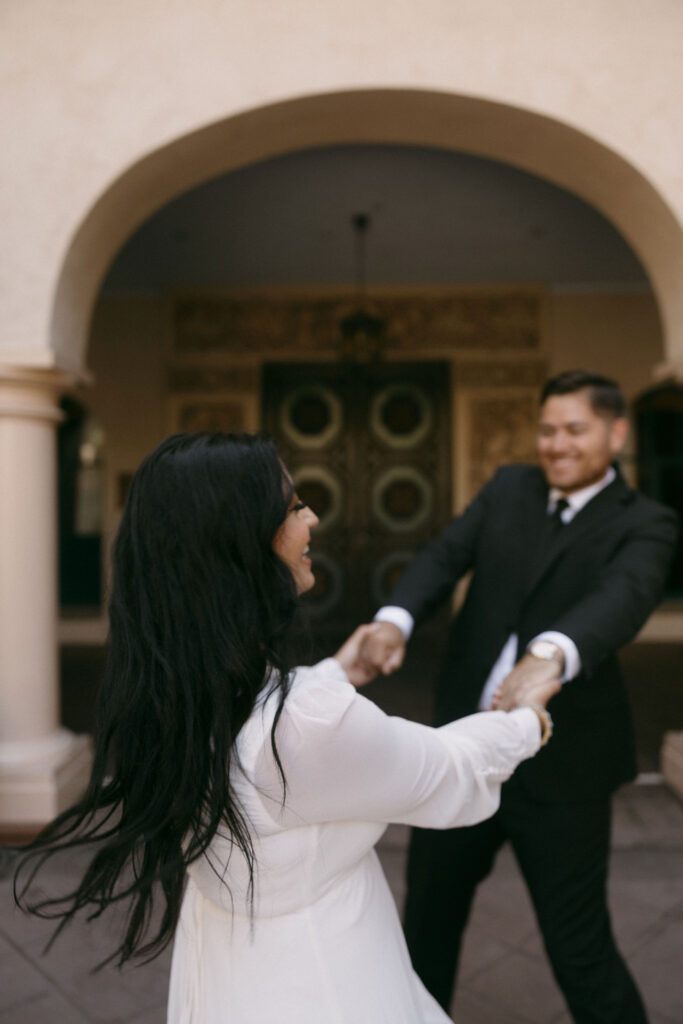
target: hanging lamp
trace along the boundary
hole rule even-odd
[[[382,318],[374,315],[366,307],[366,256],[367,236],[371,223],[371,219],[368,213],[356,213],[351,218],[355,244],[356,308],[340,321],[342,358],[358,363],[365,363],[378,359],[381,354],[387,322]]]

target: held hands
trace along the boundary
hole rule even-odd
[[[493,697],[492,708],[500,710],[509,711],[521,704],[537,704],[545,707],[550,698],[561,690],[558,665],[552,661],[548,661],[525,654],[503,681]]]
[[[376,621],[372,624],[374,628],[364,639],[361,654],[366,663],[373,666],[376,674],[380,672],[384,675],[388,675],[400,668],[404,659],[406,647],[405,637],[399,627],[389,621]]]
[[[353,685],[360,686],[371,681],[381,672],[387,675],[399,668],[402,663],[405,651],[405,640],[399,628],[389,622],[375,622],[359,626],[337,652],[334,657],[342,666]]]
[[[338,661],[346,673],[351,683],[356,687],[364,685],[374,679],[378,673],[378,669],[371,660],[367,659],[363,654],[366,643],[376,628],[376,622],[359,626],[349,637],[333,657]]]

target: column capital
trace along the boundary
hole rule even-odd
[[[75,386],[80,380],[74,375],[57,369],[24,368],[0,364],[0,417],[23,418],[60,422],[63,417],[59,404],[59,396],[65,391]]]

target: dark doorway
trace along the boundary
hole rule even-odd
[[[637,432],[638,455],[637,464],[639,489],[648,495],[670,506],[683,516],[683,387],[667,382],[643,394],[634,404]],[[683,595],[683,535],[681,535],[667,583],[666,597],[680,599]]]
[[[58,431],[58,480],[59,600],[62,613],[76,613],[95,614],[99,612],[102,598],[101,478],[100,453],[100,431],[95,428],[86,408],[74,398],[66,397],[60,402],[64,417]]]

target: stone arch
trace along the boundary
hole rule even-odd
[[[545,179],[580,196],[610,220],[636,252],[651,280],[662,322],[667,362],[683,361],[683,232],[681,224],[655,187],[633,164],[577,127],[529,110],[470,96],[418,90],[378,89],[311,95],[257,108],[202,127],[144,156],[123,171],[87,212],[69,244],[58,278],[52,312],[51,341],[58,366],[84,369],[91,311],[104,273],[123,242],[148,216],[183,191],[231,170],[299,149],[344,143],[389,143],[453,149],[501,161]]]

